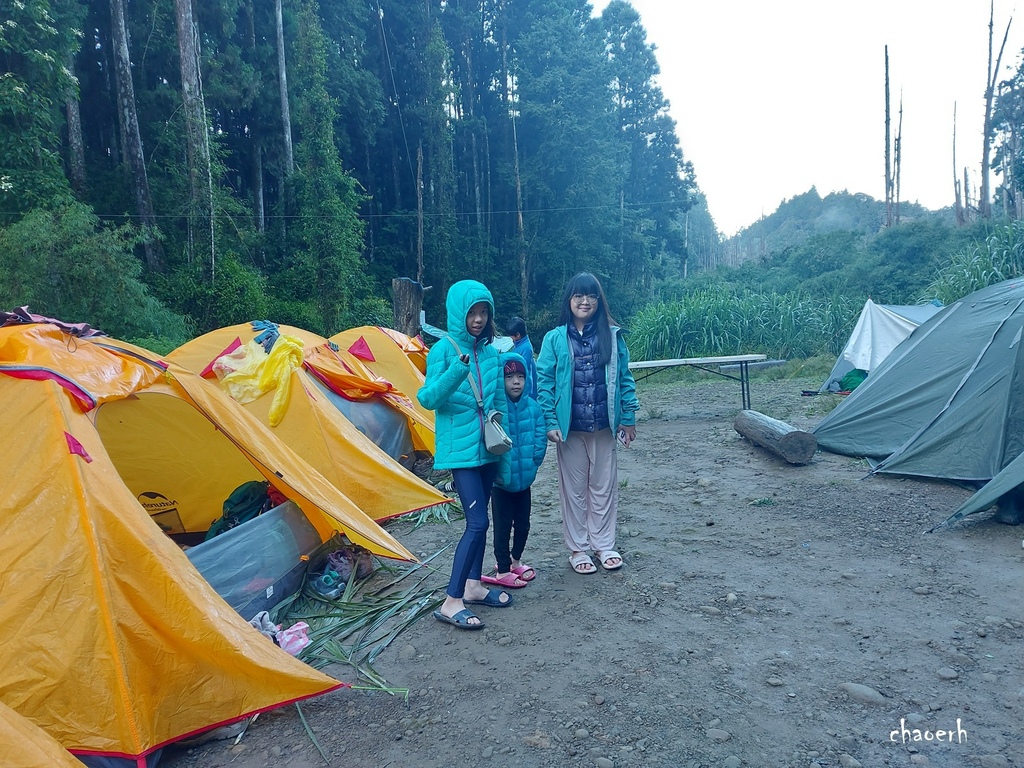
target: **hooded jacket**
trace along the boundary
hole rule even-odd
[[[533,484],[547,449],[546,431],[543,416],[539,405],[528,393],[528,382],[518,402],[507,398],[507,418],[504,426],[513,443],[512,449],[499,457],[499,472],[495,485],[507,491],[516,492],[525,490]],[[515,360],[526,366],[522,356],[513,352],[500,354],[502,372],[506,363]]]
[[[523,335],[520,339],[514,342],[513,351],[522,357],[526,367],[526,387],[525,394],[535,399],[537,396],[537,379],[535,357],[531,341],[528,335]]]
[[[425,383],[418,391],[417,398],[422,406],[435,412],[435,469],[473,468],[495,461],[500,457],[488,452],[483,442],[483,414],[478,405],[468,377],[472,375],[480,388],[485,411],[496,410],[507,413],[502,367],[496,349],[484,340],[472,337],[466,328],[466,318],[471,307],[481,301],[487,303],[492,319],[494,314],[492,294],[484,285],[476,281],[466,280],[451,285],[446,298],[447,326],[451,341],[447,338],[439,340],[428,353]],[[452,341],[471,359],[467,365],[459,359],[460,353]]]
[[[563,325],[551,330],[545,335],[537,362],[538,384],[538,401],[544,415],[547,430],[560,430],[564,439],[568,436],[571,418],[574,364],[567,326]],[[620,426],[635,426],[635,412],[639,409],[634,378],[629,369],[629,354],[620,328],[612,325],[611,336],[614,350],[605,369],[605,380],[607,391],[608,420],[613,432],[617,432]]]

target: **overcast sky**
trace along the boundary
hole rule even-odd
[[[934,209],[953,204],[953,111],[956,104],[956,162],[961,178],[966,165],[974,192],[979,181],[988,45],[989,3],[984,0],[633,0],[662,70],[658,81],[670,103],[685,158],[691,161],[717,226],[726,236],[773,212],[780,202],[815,187],[822,196],[842,189],[884,200],[884,47],[888,44],[893,138],[901,94],[903,102],[901,198]],[[1023,16],[1012,23],[1001,70],[1004,77],[1017,68],[1024,39]],[[1016,6],[1015,0],[995,0],[995,52]],[[609,0],[591,0],[597,15]]]

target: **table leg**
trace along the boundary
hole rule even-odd
[[[751,410],[748,362],[744,361],[740,363],[741,395],[743,410]]]

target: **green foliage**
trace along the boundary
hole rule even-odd
[[[366,325],[388,327],[393,323],[393,309],[391,303],[384,299],[373,296],[367,296],[353,301],[342,321],[342,328],[358,327]]]
[[[994,228],[989,235],[982,240],[971,244],[954,254],[948,263],[939,270],[935,278],[923,293],[923,299],[936,299],[945,304],[950,304],[975,291],[998,282],[1024,276],[1024,222],[1014,221]]]
[[[649,360],[759,353],[781,359],[809,357],[820,354],[838,354],[856,321],[861,305],[842,296],[822,300],[803,294],[750,293],[736,294],[721,288],[710,288],[692,293],[677,301],[652,303],[636,314],[630,324],[627,339],[632,360]]]
[[[341,330],[344,314],[355,300],[364,296],[368,287],[362,277],[364,270],[360,256],[363,226],[356,213],[361,200],[353,177],[344,171],[334,140],[335,107],[327,89],[327,47],[315,0],[311,0],[301,7],[298,20],[296,121],[300,137],[296,147],[297,170],[295,180],[295,192],[300,211],[292,264],[287,267],[295,297],[311,299],[317,308],[320,320],[316,325],[329,335]]]
[[[1012,76],[997,86],[993,112],[993,146],[992,167],[1002,178],[1003,182],[996,192],[995,208],[1001,207],[1012,216],[1019,219],[1024,211],[1024,148],[1021,141],[1022,128],[1024,128],[1024,59]]]
[[[583,268],[600,276],[618,319],[657,324],[642,309],[651,299],[732,311],[732,317],[678,328],[678,348],[813,350],[812,327],[828,350],[845,337],[846,305],[831,298],[808,310],[809,296],[845,296],[856,310],[867,296],[884,303],[911,303],[953,252],[963,261],[970,236],[914,205],[903,205],[901,225],[883,230],[884,205],[867,196],[838,191],[823,198],[812,188],[726,242],[721,239],[682,152],[658,79],[659,64],[636,10],[622,0],[612,0],[597,20],[587,0],[511,0],[499,3],[396,0],[379,6],[357,0],[286,0],[283,31],[297,170],[286,177],[273,3],[213,0],[193,5],[201,42],[202,83],[212,151],[213,219],[187,226],[189,186],[173,3],[126,3],[135,94],[167,275],[137,273],[167,305],[187,315],[199,331],[263,317],[329,334],[352,324],[391,322],[386,288],[395,276],[416,276],[422,262],[428,314],[438,319],[448,285],[467,276],[485,281],[495,294],[499,320],[523,313],[537,334],[551,325],[564,280]],[[19,0],[11,14],[21,26],[0,28],[0,191],[6,211],[22,211],[67,193],[61,162],[64,99],[79,85],[88,185],[80,193],[105,220],[122,223],[135,214],[135,198],[123,174],[107,0]],[[1000,129],[1010,136],[1019,120],[1007,99]],[[1005,273],[991,263],[978,263],[980,275]],[[792,335],[773,339],[761,325]]]
[[[77,83],[68,65],[80,41],[83,10],[76,0],[20,0],[5,4],[0,19],[0,212],[22,212],[68,194],[70,187],[63,173],[59,151],[62,119],[61,108],[66,97],[76,91]]]
[[[660,295],[671,298],[702,288],[723,284],[736,293],[749,292],[804,293],[821,296],[840,294],[862,302],[869,297],[879,303],[896,304],[913,304],[919,300],[936,271],[984,230],[951,227],[938,217],[882,229],[874,233],[839,229],[810,234],[804,240],[743,263],[738,267],[697,273],[684,283],[676,282],[662,286]]]
[[[144,338],[182,343],[192,334],[186,321],[160,303],[140,280],[141,265],[131,251],[142,241],[139,231],[129,225],[115,228],[103,225],[89,207],[77,202],[66,201],[52,210],[34,209],[18,222],[0,230],[0,306],[8,308],[27,304],[31,311],[70,322],[86,322],[112,335],[130,340]]]
[[[668,113],[668,104],[656,82],[660,69],[637,10],[623,0],[614,0],[604,9],[598,27],[602,31],[611,71],[615,118],[619,127],[618,174],[621,205],[619,213],[619,261],[614,272],[623,284],[638,288],[637,294],[620,296],[620,303],[626,310],[643,303],[654,279],[668,274],[677,275],[686,259],[684,234],[680,225],[682,214],[691,206],[690,192],[695,189],[692,166],[684,161],[676,135],[674,122]]]
[[[750,225],[724,243],[723,256],[729,264],[737,265],[764,259],[789,249],[800,248],[811,238],[836,232],[846,232],[861,236],[864,243],[885,230],[886,212],[884,203],[864,194],[855,194],[845,191],[832,193],[822,198],[813,186],[809,191],[782,202],[775,212]],[[947,213],[929,213],[916,204],[901,203],[901,223],[889,231],[897,231],[910,224],[923,223],[947,228],[952,225],[952,217]]]
[[[268,318],[272,307],[264,277],[253,268],[242,263],[236,254],[226,253],[219,259],[216,276],[212,283],[208,278],[204,264],[196,263],[177,267],[166,276],[153,279],[158,291],[169,303],[172,299],[175,305],[192,319],[197,333],[201,334],[222,326]]]
[[[518,141],[522,182],[525,231],[534,306],[555,304],[567,279],[583,268],[606,280],[606,289],[613,306],[620,307],[636,282],[631,263],[629,275],[622,274],[618,233],[622,230],[620,187],[621,158],[624,148],[618,132],[610,86],[613,72],[598,25],[579,13],[578,3],[566,2],[552,5],[514,41]]]

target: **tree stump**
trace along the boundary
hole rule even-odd
[[[813,434],[799,430],[788,424],[752,410],[741,410],[734,421],[734,429],[740,434],[791,464],[809,464],[817,449],[817,442]]]
[[[393,329],[412,337],[418,335],[420,331],[419,319],[425,288],[419,283],[409,278],[404,277],[392,279],[393,321]]]

